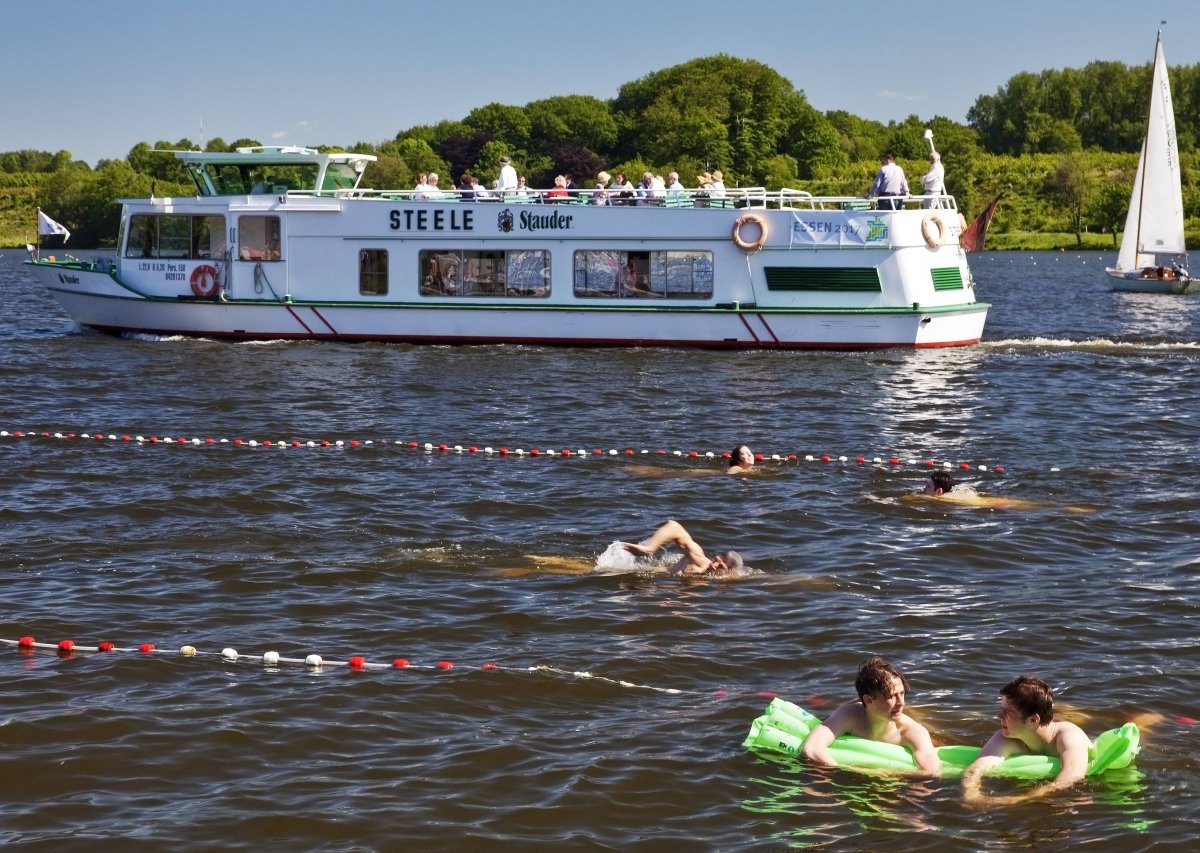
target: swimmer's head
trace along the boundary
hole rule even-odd
[[[728,550],[714,557],[706,571],[710,572],[737,571],[741,570],[744,564],[742,558],[738,552],[732,550]]]
[[[955,481],[952,475],[946,471],[935,471],[929,476],[930,483],[925,486],[924,494],[934,496],[950,492],[955,487]]]
[[[1000,689],[1001,696],[1007,698],[1011,704],[1020,714],[1023,720],[1037,714],[1042,725],[1052,722],[1054,715],[1052,690],[1046,682],[1039,678],[1031,676],[1019,676]]]
[[[730,465],[739,465],[745,467],[749,467],[753,465],[755,461],[754,454],[746,444],[739,444],[733,450],[730,455]]]
[[[887,695],[897,683],[902,690],[908,692],[908,683],[904,675],[897,669],[878,655],[861,662],[855,682],[856,691],[861,701],[867,696],[877,697]]]

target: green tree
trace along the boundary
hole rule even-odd
[[[1085,213],[1092,201],[1095,191],[1095,179],[1083,157],[1079,155],[1065,155],[1060,158],[1056,167],[1045,183],[1045,191],[1067,214],[1071,228],[1076,237],[1077,245],[1083,245],[1082,235]]]

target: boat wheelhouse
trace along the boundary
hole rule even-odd
[[[230,152],[176,152],[197,187],[194,197],[124,199],[116,260],[30,259],[29,268],[78,324],[104,331],[242,339],[307,339],[449,343],[855,349],[965,345],[979,342],[989,305],[977,301],[965,253],[957,241],[963,226],[953,197],[911,197],[895,210],[875,210],[865,198],[816,197],[799,190],[730,189],[717,196],[694,190],[600,204],[590,190],[555,198],[531,190],[468,200],[457,192],[376,190],[363,186],[371,155],[259,146]]]

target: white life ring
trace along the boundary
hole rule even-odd
[[[198,298],[205,299],[214,297],[217,293],[219,288],[218,271],[213,265],[203,264],[194,269],[190,277],[190,284],[193,294]]]
[[[756,252],[762,248],[768,238],[768,230],[764,218],[756,214],[744,213],[736,221],[733,228],[732,237],[733,241],[738,248],[746,252]],[[757,239],[753,242],[743,239],[741,235],[741,229],[744,224],[749,224],[757,226],[760,233]]]
[[[921,226],[921,231],[924,239],[927,245],[930,249],[935,249],[939,248],[944,244],[946,236],[946,228],[941,218],[937,214],[931,213],[924,216]]]

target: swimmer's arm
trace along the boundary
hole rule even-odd
[[[933,745],[929,734],[926,728],[918,723],[914,723],[906,729],[903,742],[912,752],[915,763],[922,774],[936,777],[941,775],[941,761]]]
[[[987,805],[997,799],[984,794],[982,790],[982,776],[989,769],[999,764],[1008,752],[1004,737],[1001,732],[996,732],[984,746],[978,756],[964,772],[962,779],[964,801],[970,804]]]
[[[853,705],[843,705],[833,712],[828,719],[811,730],[801,747],[801,755],[806,759],[816,764],[832,767],[837,767],[838,763],[829,752],[828,748],[838,736],[851,730],[853,723]]]
[[[700,566],[704,565],[706,561],[703,551],[683,526],[676,521],[670,520],[657,529],[645,545],[634,543],[622,543],[623,547],[632,553],[644,556],[650,556],[667,544],[674,543],[686,554],[692,564]]]
[[[822,723],[810,731],[802,744],[801,753],[804,758],[815,764],[832,767],[838,766],[837,762],[828,751],[828,747],[834,742],[835,736],[832,730]]]

